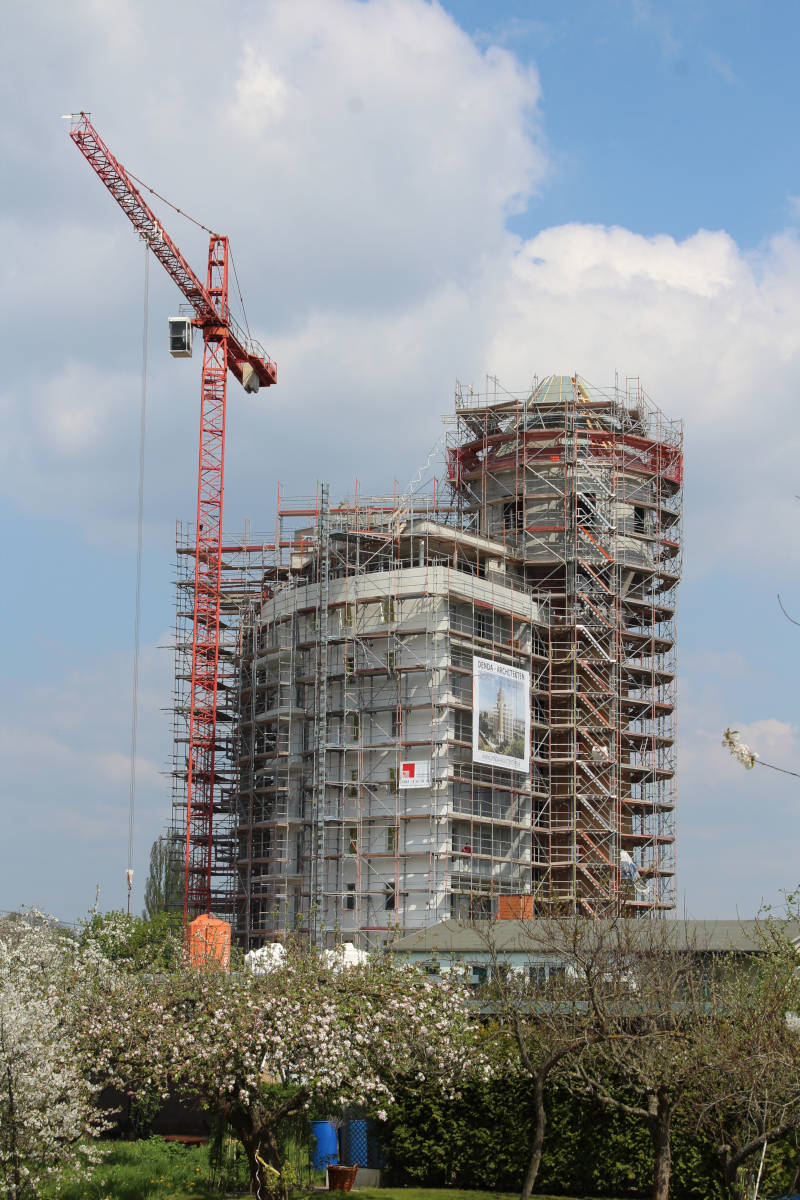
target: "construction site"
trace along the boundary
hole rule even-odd
[[[213,814],[188,841],[199,886],[209,887],[209,910],[232,922],[235,937],[248,950],[298,929],[324,945],[343,939],[367,948],[448,918],[517,917],[573,909],[592,915],[668,914],[675,907],[675,603],[681,563],[682,437],[680,424],[665,419],[633,378],[602,391],[579,376],[550,376],[513,395],[491,380],[483,394],[458,387],[442,443],[441,468],[407,494],[332,500],[326,482],[301,501],[279,493],[274,535],[222,538],[220,641]],[[176,841],[185,841],[196,535],[179,529],[178,548],[173,822]]]
[[[600,389],[577,375],[550,375],[517,394],[489,379],[483,393],[458,386],[441,441],[404,495],[332,497],[325,481],[305,500],[278,493],[274,533],[226,536],[222,524],[228,375],[250,393],[277,384],[277,366],[250,333],[228,237],[199,224],[210,235],[205,280],[195,273],[142,194],[144,189],[182,216],[187,215],[124,169],[84,112],[69,114],[71,139],[116,203],[187,302],[169,322],[169,353],[189,359],[196,330],[203,339],[196,522],[177,535],[172,844],[174,869],[183,876],[183,923],[216,921],[248,951],[296,930],[322,946],[346,939],[364,950],[448,918],[523,918],[568,910],[594,916],[668,914],[675,907],[675,603],[681,567],[682,437],[681,424],[665,419],[633,378]],[[148,296],[146,273],[139,491],[137,584],[127,882],[132,885]],[[230,313],[229,267],[236,281],[245,328]]]

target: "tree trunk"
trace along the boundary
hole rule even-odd
[[[718,1153],[723,1175],[726,1190],[729,1200],[742,1200],[741,1190],[739,1186],[739,1164],[735,1159],[730,1146],[724,1146]]]
[[[282,1162],[276,1134],[276,1126],[269,1124],[261,1129],[260,1146],[260,1156],[263,1162],[258,1164],[262,1186],[260,1194],[263,1200],[287,1200],[288,1194],[288,1188],[282,1174]]]
[[[722,1169],[724,1181],[730,1200],[743,1200],[742,1188],[739,1183],[739,1170],[745,1161],[756,1153],[764,1153],[764,1147],[779,1142],[798,1127],[798,1118],[794,1117],[787,1122],[764,1131],[737,1149],[728,1144],[723,1144],[716,1149],[717,1157]]]
[[[654,1154],[654,1163],[652,1200],[668,1200],[669,1195],[671,1168],[671,1107],[667,1098],[663,1093],[659,1093],[655,1099],[654,1109],[650,1123],[650,1128]]]
[[[255,1195],[259,1194],[261,1181],[259,1171],[259,1167],[256,1155],[256,1147],[250,1140],[240,1137],[247,1159],[250,1173],[251,1187],[251,1192]]]
[[[280,1164],[276,1141],[271,1131],[258,1128],[258,1134],[252,1125],[247,1125],[241,1120],[230,1120],[230,1126],[244,1149],[249,1167],[252,1194],[266,1199],[277,1194],[273,1179],[265,1178],[270,1173],[261,1163],[268,1163],[276,1171],[280,1171]]]
[[[301,1110],[307,1096],[304,1090],[273,1109],[266,1109],[259,1104],[255,1105],[248,1111],[226,1109],[222,1106],[218,1110],[243,1147],[247,1157],[251,1180],[251,1191],[265,1200],[269,1197],[286,1197],[288,1190],[285,1180],[281,1175],[283,1165],[277,1137],[277,1133],[281,1120]]]
[[[254,1156],[258,1149],[258,1145],[252,1135],[236,1128],[231,1126],[240,1142],[243,1150],[247,1157],[247,1164],[249,1171],[249,1188],[254,1195],[258,1195],[261,1185],[261,1179],[258,1158]]]
[[[543,1094],[543,1079],[538,1075],[534,1081],[535,1123],[529,1163],[522,1188],[520,1200],[529,1200],[537,1177],[541,1159],[547,1120]]]

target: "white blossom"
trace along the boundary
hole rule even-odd
[[[0,927],[0,1073],[3,1083],[0,1093],[0,1188],[11,1200],[37,1196],[40,1180],[67,1167],[84,1171],[99,1156],[89,1140],[104,1128],[104,1120],[96,1105],[96,1088],[90,1083],[90,1060],[83,1052],[86,1045],[82,1030],[84,993],[106,970],[106,965],[93,952],[85,956],[72,938],[39,913],[29,912],[3,921]]]
[[[437,1082],[448,1095],[458,1080],[484,1072],[485,1060],[477,1049],[478,1032],[465,987],[453,979],[434,985],[414,968],[397,966],[387,957],[351,964],[343,971],[341,960],[301,947],[290,947],[284,955],[259,954],[256,967],[231,976],[219,971],[179,973],[148,978],[126,975],[122,986],[111,993],[102,1018],[105,1062],[120,1086],[192,1095],[222,1115],[243,1142],[252,1168],[254,1148],[276,1171],[282,1168],[274,1135],[281,1117],[310,1108],[330,1113],[355,1104],[384,1118],[399,1078]]]
[[[722,740],[722,746],[728,749],[732,757],[742,764],[747,769],[752,769],[758,758],[757,753],[751,750],[749,746],[741,742],[739,731],[728,728],[724,732]]]

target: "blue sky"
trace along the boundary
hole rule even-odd
[[[32,902],[71,920],[89,908],[98,884],[105,908],[124,903],[138,434],[144,254],[123,217],[70,143],[59,113],[85,107],[124,164],[202,221],[230,232],[252,327],[279,363],[279,387],[253,398],[231,389],[225,525],[271,528],[277,479],[299,496],[327,477],[335,494],[405,485],[438,437],[456,377],[479,384],[487,372],[522,390],[533,376],[576,370],[601,387],[619,370],[635,375],[665,413],[686,420],[686,558],[680,601],[679,897],[694,917],[748,916],[799,881],[793,837],[800,812],[796,780],[729,762],[719,744],[722,728],[735,724],[765,760],[800,769],[795,677],[798,631],[781,616],[775,594],[800,613],[797,477],[800,358],[800,161],[794,151],[800,9],[744,2],[428,3],[424,0],[255,0],[227,5],[224,24],[211,1],[37,2],[10,13],[0,54],[7,120],[0,134],[4,184],[0,210],[7,356],[1,385],[0,514],[4,563],[0,910]],[[155,264],[151,276],[142,682],[136,828],[136,903],[140,905],[148,849],[168,815],[170,653],[173,525],[193,517],[199,364],[171,360],[166,351],[166,319],[179,300]],[[164,224],[202,272],[205,235],[167,213]]]
[[[795,79],[799,16],[792,5],[733,0],[729,2],[639,3],[624,0],[596,3],[512,3],[493,6],[456,0],[445,7],[484,44],[500,43],[537,67],[541,81],[543,130],[556,168],[534,206],[512,226],[528,236],[538,228],[573,221],[620,225],[643,234],[668,233],[680,240],[701,228],[727,230],[742,247],[755,246],[796,215],[786,198],[800,192],[800,169],[788,135],[800,107]]]

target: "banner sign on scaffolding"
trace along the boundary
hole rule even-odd
[[[407,761],[400,763],[399,787],[403,789],[416,788],[428,788],[431,784],[431,774],[430,761]]]
[[[473,660],[473,736],[472,757],[475,762],[504,768],[527,774],[530,766],[530,673],[521,669],[475,656]]]

